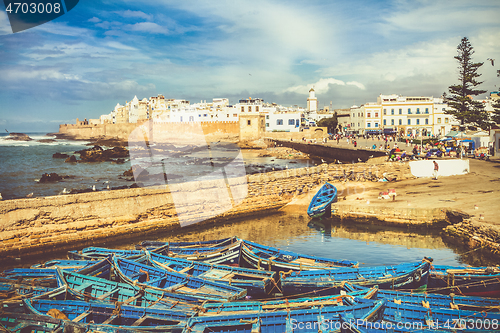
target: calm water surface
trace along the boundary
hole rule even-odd
[[[499,262],[489,260],[486,256],[474,251],[468,253],[467,249],[445,243],[437,231],[404,230],[395,228],[376,226],[352,222],[343,224],[329,219],[312,222],[307,215],[293,214],[275,214],[267,216],[251,218],[228,223],[206,226],[190,226],[173,233],[158,234],[154,237],[140,237],[135,240],[123,243],[119,242],[96,243],[95,246],[112,248],[133,249],[136,244],[144,240],[183,241],[198,241],[229,237],[235,235],[241,238],[296,252],[336,259],[346,259],[359,261],[361,266],[392,265],[401,263],[418,261],[427,256],[434,258],[434,264],[462,266],[470,265],[475,266],[498,265]],[[43,258],[18,261],[15,267],[29,267],[31,264],[66,257],[66,253],[52,253]]]

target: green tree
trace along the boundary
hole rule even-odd
[[[498,125],[500,125],[500,99],[495,100],[492,105],[494,109],[494,111],[491,117],[491,120]]]
[[[459,62],[459,84],[449,86],[449,95],[444,94],[445,101],[451,109],[444,112],[452,115],[460,121],[461,127],[472,127],[476,126],[480,127],[486,125],[488,121],[488,115],[484,108],[483,103],[473,100],[473,96],[477,96],[486,92],[485,90],[474,89],[484,82],[476,80],[482,75],[476,72],[484,63],[473,63],[472,58],[474,50],[466,36],[461,41],[457,48],[458,53],[454,58]]]
[[[338,124],[337,114],[335,113],[332,117],[328,118],[324,118],[320,120],[317,124],[320,127],[327,127],[328,131],[328,133],[335,133],[337,128]]]

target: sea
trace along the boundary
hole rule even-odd
[[[356,221],[341,222],[331,219],[311,220],[304,212],[294,213],[281,212],[267,216],[256,216],[209,226],[190,226],[174,232],[158,233],[146,238],[167,241],[216,239],[235,236],[292,251],[330,258],[356,260],[363,266],[390,265],[421,260],[425,257],[431,257],[437,265],[478,266],[499,265],[498,260],[478,251],[471,251],[460,245],[453,244],[443,239],[439,230],[416,230],[370,225]],[[108,187],[130,186],[135,182],[122,174],[133,165],[129,158],[122,164],[109,162],[91,163],[65,163],[64,159],[52,158],[53,153],[75,154],[75,151],[89,148],[89,142],[56,139],[43,133],[27,133],[33,140],[28,142],[6,140],[7,132],[0,135],[0,189],[3,199],[23,198],[32,193],[34,197],[58,195],[65,189],[89,190],[95,186],[96,191],[108,190]],[[217,148],[217,153],[207,155],[206,151],[191,150],[190,154],[179,153],[183,147],[171,147],[169,162],[155,167],[171,176],[172,181],[181,181],[198,176],[205,176],[210,168],[227,165],[229,160],[241,152],[233,145],[222,145]],[[321,162],[309,159],[284,160],[271,157],[259,157],[258,151],[242,150],[241,154],[246,172],[253,173],[290,168],[299,168],[316,165]],[[33,263],[66,257],[66,253],[51,253],[43,258],[20,258],[12,267],[28,267]],[[131,248],[145,238],[137,238],[126,242],[114,241],[96,243],[95,246]],[[55,183],[39,183],[42,173],[53,173],[74,177]],[[48,143],[36,141],[51,138],[56,141]]]
[[[259,157],[259,152],[252,150],[241,150],[241,154],[238,158],[240,150],[236,145],[219,143],[213,145],[211,150],[182,146],[171,146],[162,148],[163,157],[159,157],[160,162],[148,164],[144,156],[135,154],[120,164],[115,162],[73,163],[65,163],[65,159],[53,158],[53,154],[60,153],[81,158],[74,152],[92,147],[88,141],[60,140],[53,136],[49,136],[45,133],[26,133],[33,141],[21,141],[7,140],[9,133],[1,133],[0,138],[0,192],[4,200],[9,199],[23,198],[27,196],[34,197],[41,197],[59,195],[74,189],[80,191],[90,190],[95,187],[96,191],[105,190],[134,185],[133,177],[124,176],[123,173],[131,168],[132,162],[144,168],[151,174],[164,173],[168,175],[167,183],[173,183],[194,180],[200,177],[204,179],[210,179],[210,174],[215,169],[222,167],[237,158],[244,163],[244,173],[250,174],[290,168],[300,168],[317,165],[320,161],[309,159],[288,160],[271,157]],[[61,176],[69,176],[65,180],[53,183],[40,183],[39,181],[44,173],[56,173]],[[54,139],[54,142],[38,142],[45,139]]]

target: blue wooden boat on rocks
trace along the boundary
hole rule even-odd
[[[324,270],[314,270],[297,272],[293,271],[286,273],[280,273],[282,290],[284,295],[306,294],[323,295],[335,294],[339,292],[340,288],[347,282],[366,287],[370,287],[377,286],[381,289],[399,289],[412,290],[425,289],[427,285],[428,275],[430,264],[428,260],[423,260],[422,262],[399,264],[401,265],[352,268],[344,268]]]
[[[315,218],[321,217],[331,211],[331,205],[337,197],[337,191],[336,187],[331,184],[326,182],[313,197],[308,207],[307,212],[310,217]]]
[[[227,301],[240,299],[245,297],[247,293],[246,289],[239,288],[228,284],[224,284],[178,272],[174,272],[163,269],[120,258],[112,257],[112,263],[116,274],[125,282],[135,285],[148,287],[177,294],[189,295],[200,299],[220,301],[225,300]]]
[[[190,261],[185,259],[169,257],[146,251],[146,262],[156,267],[168,270],[215,281],[221,283],[227,284],[247,290],[247,295],[253,297],[266,297],[273,293],[280,292],[276,272],[271,272],[247,268],[224,265],[208,264],[202,262]]]
[[[278,271],[287,272],[291,270],[296,271],[310,270],[327,269],[342,267],[354,267],[358,265],[358,261],[340,260],[319,257],[297,253],[259,244],[254,242],[244,240],[241,249],[241,259],[245,261],[251,267],[261,270]]]

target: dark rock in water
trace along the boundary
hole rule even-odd
[[[23,141],[32,141],[33,139],[28,136],[29,135],[23,133],[19,133],[11,132],[10,134],[9,132],[9,137],[6,138],[6,140]]]
[[[114,163],[119,164],[123,164],[125,163],[125,159],[124,159],[121,158],[117,159],[111,162]]]
[[[63,176],[59,175],[56,173],[44,173],[41,178],[40,177],[39,183],[44,183],[57,182],[66,179],[73,178],[76,176],[68,176],[70,175]]]
[[[115,147],[111,149],[104,150],[99,146],[95,146],[92,148],[75,152],[80,154],[81,162],[99,162],[112,161],[116,158],[125,158],[129,156],[129,153],[127,149],[123,147]]]
[[[138,185],[140,184],[135,183],[131,185],[130,188],[137,188],[142,187]]]
[[[51,157],[56,158],[60,158],[60,159],[64,158],[65,159],[71,157],[67,154],[65,154],[57,152]]]
[[[137,178],[143,178],[149,176],[149,172],[146,170],[137,165],[134,165],[128,170],[123,173],[123,176],[130,177],[134,177],[134,172],[135,170],[135,174],[138,175]]]
[[[52,143],[57,141],[54,139],[39,139],[41,140],[37,140],[37,142],[44,143]]]
[[[85,152],[92,151],[103,151],[103,148],[97,145],[95,145],[91,148],[85,149],[73,152],[76,154],[81,154]]]
[[[72,155],[66,159],[65,162],[68,163],[76,163],[77,161],[76,157],[73,155]]]
[[[111,188],[111,190],[115,190],[128,189],[129,187],[125,185],[122,186],[114,187]]]

